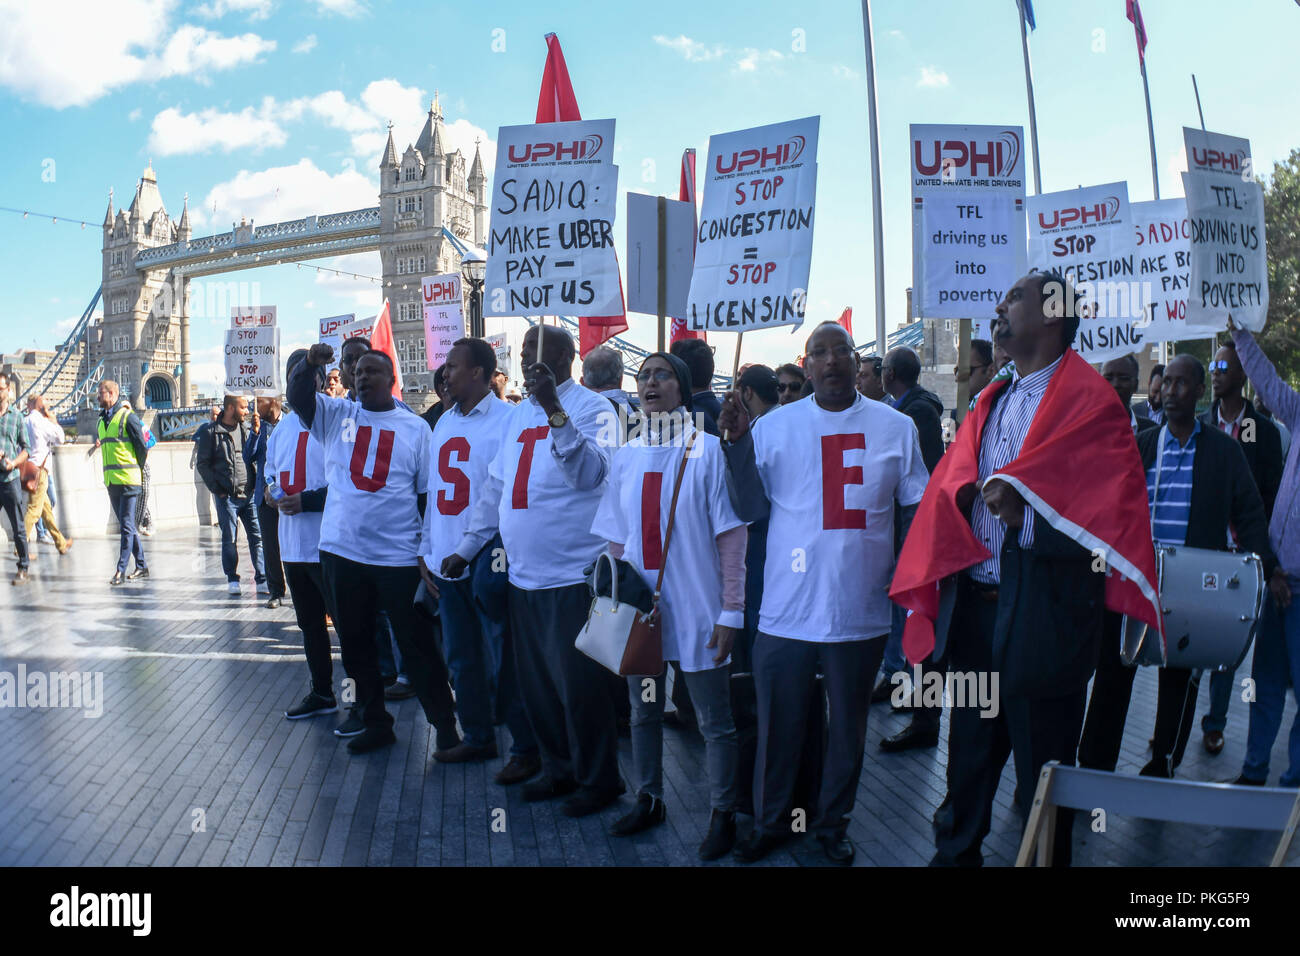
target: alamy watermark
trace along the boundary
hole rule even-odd
[[[50,672],[28,671],[26,665],[19,663],[16,672],[0,671],[0,708],[62,708],[83,710],[86,718],[99,718],[103,712],[103,672],[56,671]]]
[[[982,718],[995,719],[1000,711],[999,675],[997,671],[922,671],[921,665],[913,665],[911,674],[900,669],[889,678],[894,686],[890,702],[896,707],[936,707],[977,708]]]

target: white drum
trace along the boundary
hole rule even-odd
[[[1141,621],[1125,616],[1121,644],[1121,657],[1125,664],[1212,670],[1233,670],[1244,660],[1254,637],[1263,605],[1266,584],[1261,559],[1255,554],[1182,547],[1156,547],[1158,589],[1165,627],[1166,647],[1161,649],[1159,636]]]

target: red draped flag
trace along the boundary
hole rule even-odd
[[[1126,0],[1126,18],[1133,23],[1140,61],[1144,62],[1144,54],[1147,43],[1147,36],[1138,0]]]
[[[398,357],[391,324],[389,302],[385,300],[382,309],[375,322],[370,338],[371,349],[387,354],[393,363],[395,377],[392,394],[395,399],[401,400],[403,390],[401,367]]]
[[[846,307],[837,320],[837,323],[847,331],[850,337],[852,336],[852,326],[851,322],[852,316],[852,307]]]
[[[1111,388],[1074,350],[1069,348],[1043,396],[1018,457],[993,476],[1010,484],[1053,528],[1106,560],[1105,604],[1108,609],[1143,620],[1159,631],[1162,626],[1145,474],[1127,415]],[[910,610],[902,645],[909,662],[917,663],[933,651],[941,580],[987,559],[991,554],[977,539],[956,500],[959,490],[977,481],[981,441],[994,396],[1003,386],[985,388],[931,477],[900,554],[890,591],[892,601]]]
[[[554,34],[547,34],[545,38],[548,50],[539,96],[535,123],[580,121],[581,116],[558,37]],[[583,356],[612,337],[628,329],[624,308],[618,315],[601,317],[579,317],[579,355]],[[620,304],[624,300],[620,273]]]
[[[696,154],[694,149],[688,148],[683,152],[679,182],[679,201],[691,202],[693,212],[696,207],[696,188],[695,184],[696,168]],[[706,339],[706,333],[702,330],[696,331],[689,329],[685,319],[673,317],[670,324],[670,343],[688,339]]]

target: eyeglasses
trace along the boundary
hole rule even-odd
[[[854,350],[847,344],[842,343],[829,348],[823,346],[812,350],[806,354],[808,358],[819,360],[824,360],[829,354],[837,358],[847,358],[851,356]]]
[[[1217,360],[1211,362],[1209,365],[1209,369],[1211,373],[1216,372],[1227,372],[1229,369],[1229,362],[1226,360]]]
[[[802,389],[803,385],[804,384],[792,382],[790,383],[778,383],[777,388],[778,392],[797,391]]]
[[[662,384],[674,380],[676,377],[675,373],[670,370],[664,369],[655,369],[653,370],[643,370],[638,372],[636,376],[636,381],[640,384],[647,384],[652,382],[656,384]]]

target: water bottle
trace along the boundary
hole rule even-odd
[[[285,493],[275,480],[273,476],[268,475],[266,479],[265,496],[272,504],[276,504],[286,497]]]

